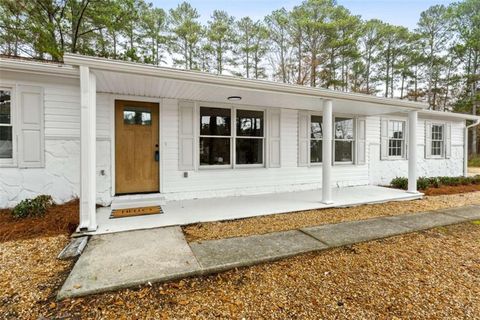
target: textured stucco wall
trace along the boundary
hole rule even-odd
[[[463,175],[463,146],[456,146],[452,145],[452,156],[448,159],[425,159],[424,155],[425,151],[423,145],[419,145],[417,148],[418,161],[417,159],[417,174],[419,177],[450,176],[459,176]],[[370,184],[379,185],[388,185],[394,177],[408,177],[408,160],[380,160],[380,147],[378,144],[370,146],[372,155],[369,165],[370,169]]]
[[[80,184],[80,140],[45,140],[45,168],[32,168],[28,169],[10,168],[1,168],[0,191],[0,208],[7,207],[12,207],[22,200],[27,198],[31,198],[41,194],[45,194],[52,195],[55,202],[62,203],[78,197]],[[110,166],[110,141],[97,141],[97,203],[105,205],[109,204],[111,199],[111,193],[110,182],[111,177]],[[104,175],[99,174],[104,169]]]

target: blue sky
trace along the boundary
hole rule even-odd
[[[421,12],[433,5],[438,4],[447,5],[455,1],[445,0],[337,0],[338,4],[342,5],[349,9],[353,14],[360,15],[365,19],[378,18],[388,23],[405,26],[414,29]],[[206,22],[209,18],[211,13],[214,9],[219,9],[227,11],[231,15],[238,17],[249,16],[253,19],[260,19],[272,11],[279,8],[284,7],[290,9],[301,3],[301,0],[286,0],[282,1],[260,0],[192,0],[187,1],[198,10],[201,15],[201,20]],[[177,6],[182,0],[147,0],[147,2],[153,2],[155,6],[160,7],[167,10]]]

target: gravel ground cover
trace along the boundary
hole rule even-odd
[[[249,218],[238,220],[201,223],[194,224],[182,227],[188,242],[243,236],[296,229],[310,226],[366,219],[375,217],[396,215],[463,206],[473,204],[480,204],[480,192],[470,192],[472,193],[426,197],[420,200],[384,203],[382,204],[366,205],[348,208],[337,208],[305,211]]]
[[[57,287],[61,285],[73,265],[72,261],[61,261],[56,259],[57,255],[69,241],[69,236],[65,235],[42,237],[33,239],[9,241],[0,243],[0,319],[24,319],[37,318],[40,307],[53,302]]]
[[[0,268],[2,283],[2,299],[0,303],[0,314],[6,319],[36,319],[40,317],[70,319],[296,319],[370,319],[374,318],[387,319],[407,318],[420,319],[433,319],[478,318],[480,311],[480,225],[467,223],[320,252],[307,254],[277,262],[229,271],[221,274],[141,287],[134,289],[56,302],[52,296],[68,268],[68,263],[55,260],[53,256],[62,247],[66,240],[65,236],[52,237],[1,243],[2,258]],[[9,262],[14,257],[22,262]],[[6,272],[7,267],[19,270]],[[32,255],[32,250],[36,250],[38,254]]]

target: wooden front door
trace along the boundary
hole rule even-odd
[[[115,190],[116,194],[159,192],[159,105],[155,103],[128,101],[117,101],[115,103]]]

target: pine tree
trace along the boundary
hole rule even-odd
[[[173,60],[175,65],[183,65],[187,69],[197,69],[198,67],[196,61],[198,50],[197,46],[202,36],[202,27],[198,20],[200,16],[197,11],[188,2],[183,2],[174,9],[171,9],[169,18],[170,30],[172,34],[170,38],[170,51],[182,57],[181,59],[175,58]]]
[[[233,27],[235,22],[233,17],[231,17],[224,11],[215,10],[212,15],[212,20],[208,21],[208,25],[206,33],[206,36],[208,40],[214,57],[216,62],[216,70],[217,74],[222,74],[225,68],[225,64],[232,60],[231,56],[234,42],[234,36]],[[230,59],[228,56],[230,53]]]

